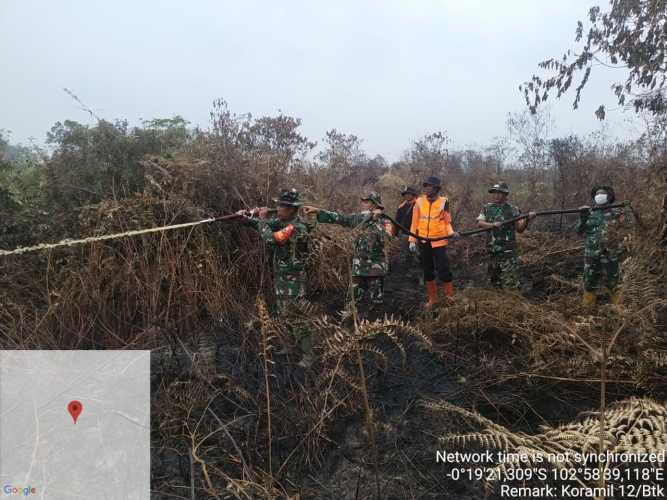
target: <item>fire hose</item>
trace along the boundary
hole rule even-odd
[[[381,217],[386,218],[402,231],[407,234],[423,242],[431,242],[452,239],[457,239],[461,237],[466,237],[495,230],[498,227],[481,228],[462,232],[446,236],[432,238],[421,236],[410,231],[410,229],[402,225],[386,214],[382,214]],[[534,212],[536,216],[544,216],[566,214],[580,213],[587,209],[567,209],[563,210],[551,210]],[[614,208],[618,208],[630,206],[628,201],[622,203],[588,208],[588,210],[602,210]],[[530,214],[526,213],[501,222],[500,227],[511,224],[520,220],[528,218]]]
[[[32,246],[18,248],[11,250],[0,250],[0,257],[62,247],[116,239],[127,237],[195,226],[208,223],[232,221],[256,213],[252,211],[247,211],[243,213],[236,213],[218,217],[213,217],[193,222],[129,231],[107,235],[95,236],[79,239],[67,239],[52,243],[43,243]],[[433,238],[424,237],[415,234],[386,214],[380,216],[386,218],[404,232],[421,241],[428,242],[465,237],[494,230],[496,227],[484,228],[461,232],[456,236],[452,235]],[[582,212],[582,209],[570,209],[566,210],[553,210],[536,212],[536,216],[541,216],[576,213]],[[590,208],[590,210],[597,210],[630,206],[629,202]],[[502,227],[528,217],[528,214],[523,214],[500,223]],[[275,213],[276,209],[267,209],[266,213]]]

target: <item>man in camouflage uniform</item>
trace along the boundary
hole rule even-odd
[[[604,275],[606,285],[610,293],[610,303],[617,305],[621,304],[621,296],[618,287],[621,277],[621,271],[619,261],[622,250],[622,237],[620,233],[620,227],[625,223],[625,212],[623,208],[604,208],[613,203],[615,199],[613,188],[609,186],[597,186],[592,189],[593,209],[587,206],[581,207],[580,219],[576,227],[578,234],[586,236],[584,256],[585,258],[583,280],[584,286],[583,305],[592,307],[597,301],[597,291]]]
[[[487,203],[481,211],[477,219],[479,227],[484,229],[493,228],[488,237],[488,247],[489,255],[488,272],[489,280],[494,287],[517,290],[521,287],[517,254],[516,232],[522,233],[527,227],[529,220],[535,218],[535,212],[529,212],[528,217],[510,224],[502,225],[503,222],[521,215],[521,210],[507,202],[510,191],[508,186],[504,181],[491,187],[488,192],[493,195],[493,202]]]
[[[269,210],[265,207],[253,209],[249,212],[242,210],[236,213],[244,217],[244,222],[258,231],[262,240],[272,251],[273,276],[276,299],[276,308],[279,315],[285,315],[291,304],[305,297],[307,280],[306,266],[308,257],[311,226],[298,215],[298,209],[302,204],[297,190],[291,189],[282,191],[277,199],[272,200],[278,205],[276,216],[268,219]],[[299,365],[309,366],[312,361],[311,333],[293,329],[292,333],[295,337],[304,356]]]
[[[380,217],[384,210],[379,193],[371,192],[361,198],[362,212],[347,214],[324,210],[314,207],[304,207],[305,213],[317,213],[317,221],[321,223],[337,224],[354,229],[358,234],[354,241],[352,264],[352,276],[353,296],[356,303],[361,303],[366,299],[372,306],[382,304],[384,296],[384,277],[389,269],[384,250],[386,238],[392,234],[392,224],[387,220]]]

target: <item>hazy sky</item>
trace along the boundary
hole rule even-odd
[[[591,4],[607,5],[607,0],[344,0],[325,2],[313,0],[193,0],[188,2],[165,0],[116,0],[109,2],[85,0],[0,0],[0,95],[0,128],[12,131],[12,141],[25,141],[31,136],[41,142],[54,122],[70,118],[87,124],[91,120],[62,89],[67,87],[104,119],[126,118],[134,125],[141,119],[182,115],[193,123],[207,127],[213,99],[224,98],[235,113],[251,112],[255,116],[282,112],[303,119],[302,133],[318,142],[331,127],[363,138],[365,151],[396,160],[415,138],[436,130],[447,130],[455,146],[480,145],[505,132],[506,112],[523,110],[525,104],[517,86],[532,75],[541,59],[560,55],[572,46],[577,19],[584,19]],[[600,127],[593,113],[599,103],[615,104],[608,83],[624,76],[607,70],[591,78],[579,110],[571,110],[572,94],[552,108],[559,133],[588,133]],[[608,120],[615,135],[628,134],[623,113],[611,112]]]

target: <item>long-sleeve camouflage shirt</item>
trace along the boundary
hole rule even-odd
[[[344,214],[322,210],[318,212],[317,221],[321,223],[337,224],[346,227],[356,229],[359,233],[354,242],[352,265],[352,276],[378,277],[385,276],[389,270],[384,250],[385,240],[389,235],[383,220],[374,220],[371,212],[362,212],[350,214]]]
[[[309,251],[309,235],[312,226],[297,216],[288,221],[282,221],[276,217],[267,220],[252,218],[247,219],[247,223],[256,229],[259,233],[262,240],[272,249],[273,255],[272,254],[274,270],[278,276],[305,272]],[[285,228],[292,223],[295,229],[288,241],[281,245],[276,241],[274,233]]]
[[[622,250],[622,238],[620,234],[620,226],[625,221],[626,211],[622,208],[604,209],[590,210],[588,217],[579,221],[576,226],[576,230],[578,233],[586,236],[585,245],[585,256],[590,257],[599,257],[603,253],[612,258],[617,258]]]
[[[489,230],[487,244],[490,254],[495,254],[516,253],[516,223],[501,226],[490,231]],[[502,222],[519,216],[522,212],[516,207],[506,202],[501,204],[495,203],[488,203],[484,206],[477,219],[488,223]]]

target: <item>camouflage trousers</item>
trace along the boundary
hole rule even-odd
[[[366,300],[371,304],[382,304],[384,296],[384,276],[353,276],[352,281],[352,288],[354,299],[357,304],[361,304]]]
[[[284,313],[291,303],[296,302],[304,298],[306,294],[306,290],[307,276],[305,271],[300,272],[284,273],[277,273],[275,280],[276,307],[279,314]]]
[[[621,274],[619,261],[617,256],[610,255],[606,253],[596,255],[586,255],[585,260],[583,277],[584,283],[584,290],[590,292],[598,290],[604,274],[605,280],[605,285],[610,291],[614,291],[620,282]]]
[[[660,245],[663,246],[667,247],[667,222],[665,222],[662,228],[661,236],[660,241]]]
[[[278,314],[282,316],[289,310],[290,305],[305,298],[306,292],[307,275],[305,271],[293,273],[277,273],[275,281],[276,307]],[[312,343],[311,332],[306,328],[302,326],[291,326],[288,330],[292,336],[299,350],[304,354],[310,354],[312,351]]]
[[[489,257],[488,270],[488,275],[490,283],[496,288],[520,290],[521,285],[519,271],[519,265],[516,253],[511,251],[502,253],[491,253]]]

